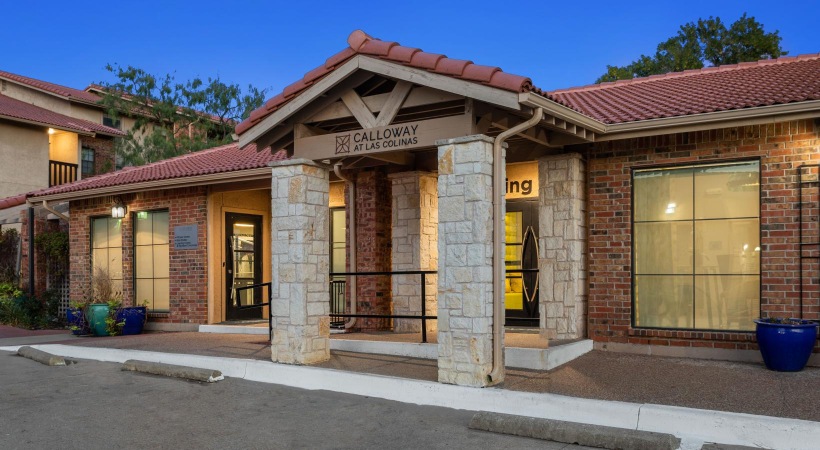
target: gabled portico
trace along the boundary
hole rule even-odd
[[[575,119],[575,112],[554,103],[547,112],[534,102],[530,80],[500,70],[376,40],[357,30],[348,39],[350,46],[273,98],[237,127],[241,143],[286,150],[292,159],[273,168],[273,269],[274,361],[305,364],[327,358],[331,295],[341,295],[346,308],[341,330],[419,330],[421,322],[415,319],[379,319],[356,316],[411,316],[423,313],[419,300],[423,288],[428,315],[437,315],[437,321],[429,320],[427,330],[438,332],[439,381],[481,387],[503,381],[504,304],[512,313],[508,325],[533,326],[545,337],[581,337],[576,321],[585,297],[584,277],[574,274],[565,280],[567,271],[583,270],[582,243],[573,238],[583,234],[582,195],[574,185],[583,181],[583,159],[576,154],[560,155],[563,146],[594,141],[596,131]],[[336,252],[336,233],[330,233],[328,193],[337,180],[345,183],[346,252]],[[331,290],[330,268],[342,254],[346,273],[359,273],[336,278],[342,287]],[[419,282],[396,272],[436,270]],[[522,203],[505,215],[505,191]],[[506,179],[506,164],[515,164],[520,179]]]

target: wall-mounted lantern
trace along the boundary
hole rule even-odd
[[[113,218],[124,218],[127,211],[127,209],[120,198],[117,197],[113,206],[112,205],[111,214]]]

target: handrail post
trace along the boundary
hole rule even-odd
[[[272,317],[272,283],[268,285],[268,295],[269,323],[269,341],[273,342],[272,341],[272,334],[273,330]]]
[[[422,272],[420,275],[421,285],[421,305],[422,339],[422,343],[427,343],[426,322],[426,274]]]

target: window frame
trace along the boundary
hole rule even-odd
[[[635,173],[656,170],[675,170],[689,168],[701,168],[714,167],[754,162],[758,162],[758,200],[757,209],[758,225],[757,229],[759,246],[760,245],[758,273],[758,313],[757,317],[761,317],[763,302],[763,255],[765,246],[762,240],[762,226],[763,183],[762,179],[763,165],[761,156],[729,159],[679,162],[664,164],[656,164],[630,167],[630,296],[630,328],[637,330],[653,330],[678,331],[700,333],[755,333],[754,329],[748,330],[726,329],[663,327],[641,326],[636,325],[636,276],[635,269],[636,265],[635,236]],[[693,214],[695,199],[693,186]],[[693,232],[696,221],[693,217]],[[694,266],[692,276],[696,275]],[[693,312],[695,300],[693,296]]]
[[[334,212],[344,211],[345,217],[345,236],[344,240],[345,258],[345,268],[342,272],[347,271],[348,256],[347,252],[348,240],[348,229],[347,231],[348,224],[347,211],[345,206],[338,207],[330,207],[329,210],[330,225],[329,236],[330,264],[331,273],[333,273],[334,261],[334,245],[339,242],[333,240],[334,222],[335,224]],[[340,279],[345,277],[339,277]]]
[[[131,211],[131,221],[132,225],[131,236],[132,260],[132,281],[134,301],[134,305],[142,305],[141,301],[138,300],[137,293],[137,246],[137,215],[140,213],[147,213],[149,214],[165,212],[169,214],[168,229],[168,238],[169,266],[168,270],[169,290],[168,309],[157,309],[153,308],[153,303],[146,308],[149,313],[165,314],[169,314],[171,310],[170,286],[171,274],[170,266],[171,262],[170,256],[172,245],[171,235],[170,212],[170,208],[158,208],[156,209],[150,209],[135,211]],[[152,277],[151,280],[161,279],[163,278]],[[157,245],[152,243],[151,246]]]
[[[102,125],[120,130],[122,130],[122,120],[119,118],[115,118],[107,114],[103,114],[102,123]],[[106,124],[106,120],[110,121],[111,123],[110,125]]]
[[[80,155],[80,174],[81,178],[91,177],[95,175],[96,163],[96,150],[90,147],[81,146]],[[90,161],[91,165],[91,171],[88,173],[85,172],[85,163]],[[92,158],[89,160],[83,159],[86,151],[90,152]]]
[[[93,280],[95,270],[94,261],[94,222],[98,219],[106,219],[110,220],[114,218],[109,215],[96,215],[92,216],[89,216],[89,238],[88,242],[89,246],[89,257],[90,279]],[[124,291],[124,282],[126,278],[124,269],[125,249],[124,243],[123,222],[120,217],[120,238],[121,242],[120,251],[121,277],[118,279],[120,286],[120,291]],[[103,247],[109,249],[117,247]],[[110,268],[106,267],[109,272],[110,277]]]

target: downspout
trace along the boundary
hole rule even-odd
[[[28,275],[29,295],[34,298],[35,292],[35,277],[34,272],[35,268],[34,259],[35,252],[34,239],[34,206],[29,203],[28,212],[28,222],[27,226],[28,240]]]
[[[349,245],[351,261],[350,268],[350,272],[357,272],[357,256],[356,227],[357,223],[356,216],[356,183],[342,174],[341,171],[342,162],[340,161],[334,164],[333,169],[336,176],[346,183],[348,187],[348,199],[350,222],[348,225],[349,233]],[[357,310],[357,276],[350,276],[350,314],[356,314]],[[356,324],[356,318],[352,317],[344,323],[344,329],[350,329]]]
[[[504,257],[505,253],[503,232],[505,219],[502,215],[502,205],[504,201],[504,165],[500,163],[502,156],[503,145],[507,138],[536,125],[541,121],[544,111],[540,107],[533,110],[533,116],[528,120],[499,134],[494,140],[493,149],[493,330],[493,356],[492,369],[488,376],[490,382],[495,379],[499,379],[503,368],[503,349],[501,339],[503,328],[502,318],[504,314],[504,293],[503,289],[505,274],[505,262]]]

